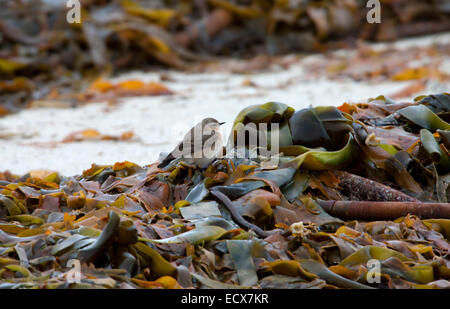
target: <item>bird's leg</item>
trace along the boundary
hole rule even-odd
[[[196,166],[194,165],[189,164],[183,161],[180,161],[179,164],[179,166],[183,168],[187,168],[188,170],[188,177],[191,179],[193,175],[193,170],[197,169],[196,168]]]
[[[184,167],[186,167],[192,169],[196,169],[196,165],[185,163],[187,162],[181,161],[180,160],[180,165]]]
[[[230,164],[230,159],[226,158],[217,158],[212,164],[213,167],[216,168],[217,168],[217,166],[221,164],[227,169],[227,173],[231,173],[233,170]]]

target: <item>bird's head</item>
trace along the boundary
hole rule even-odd
[[[202,120],[202,126],[204,130],[214,131],[218,131],[220,130],[220,126],[226,122],[219,122],[215,119],[213,118],[206,118]]]

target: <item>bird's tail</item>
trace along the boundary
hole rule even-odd
[[[159,168],[163,168],[167,166],[174,158],[175,160],[175,158],[172,154],[171,152],[157,167]]]

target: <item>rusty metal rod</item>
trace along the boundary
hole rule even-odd
[[[410,214],[415,215],[423,219],[429,219],[433,218],[450,219],[450,203],[433,203],[411,202],[390,202],[368,201],[328,201],[318,200],[319,205],[329,214],[344,220],[392,220]]]

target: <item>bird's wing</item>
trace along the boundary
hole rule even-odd
[[[213,132],[199,136],[194,136],[192,129],[185,137],[182,142],[180,142],[174,151],[178,149],[185,157],[189,155],[195,158],[199,158],[203,156],[203,145],[206,140],[213,138],[215,144],[219,138],[219,133]]]
[[[166,165],[172,161],[173,159],[182,157],[187,158],[204,158],[204,150],[203,148],[204,142],[212,138],[213,138],[211,145],[215,145],[217,142],[221,142],[221,137],[220,132],[211,131],[209,134],[205,134],[198,136],[194,136],[195,128],[194,126],[187,134],[186,133],[183,139],[162,162],[161,165]]]

